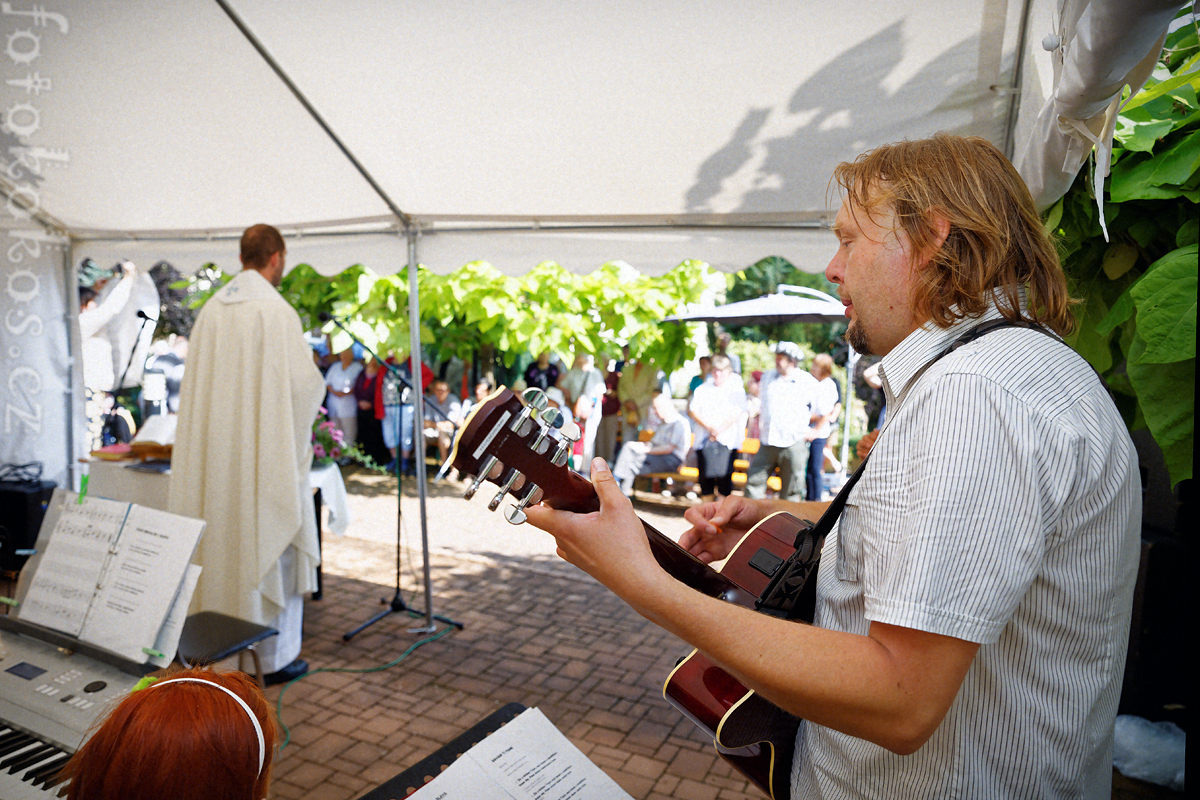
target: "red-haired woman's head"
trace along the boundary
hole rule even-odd
[[[174,800],[261,800],[267,795],[276,731],[268,703],[254,680],[242,673],[195,669],[175,671],[122,699],[63,769],[68,781],[67,800],[144,800],[167,798]]]

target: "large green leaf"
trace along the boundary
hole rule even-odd
[[[1099,372],[1103,374],[1111,368],[1112,364],[1110,341],[1111,328],[1102,331],[1100,324],[1108,310],[1099,294],[1093,293],[1086,296],[1081,304],[1075,311],[1078,322],[1077,331],[1067,342]]]
[[[1193,216],[1181,225],[1177,233],[1175,242],[1177,246],[1182,247],[1197,244],[1200,232],[1200,220]]]
[[[1166,364],[1195,358],[1197,295],[1197,245],[1191,245],[1172,251],[1155,262],[1129,291],[1136,307],[1138,331],[1146,346],[1140,357],[1144,363]]]
[[[1102,263],[1102,268],[1104,272],[1111,280],[1115,280],[1123,275],[1132,268],[1138,257],[1138,249],[1127,242],[1114,242],[1105,253]]]
[[[1114,138],[1128,150],[1144,152],[1152,152],[1155,144],[1174,128],[1172,120],[1166,120],[1153,120],[1145,122],[1134,122],[1128,125],[1118,127]]]
[[[1152,179],[1154,185],[1185,185],[1200,166],[1200,132],[1192,132],[1162,152],[1159,157],[1152,159],[1153,166]]]
[[[1113,166],[1109,186],[1112,203],[1121,203],[1129,200],[1157,198],[1166,199],[1180,195],[1181,191],[1177,188],[1186,184],[1200,165],[1200,132],[1191,131],[1154,157],[1141,153],[1131,158],[1123,158]]]
[[[1171,482],[1175,484],[1192,476],[1195,388],[1195,358],[1166,365],[1150,363],[1145,360],[1144,353],[1148,343],[1139,336],[1135,336],[1130,348],[1127,372],[1149,429],[1163,452]]]
[[[1126,102],[1122,110],[1127,115],[1139,108],[1167,97],[1195,105],[1196,94],[1200,89],[1200,73],[1196,69],[1200,54],[1192,56],[1176,70],[1179,74],[1148,84],[1145,88]]]
[[[1135,308],[1133,300],[1130,294],[1126,292],[1114,303],[1107,313],[1096,325],[1096,330],[1103,335],[1109,334],[1117,327],[1123,324],[1133,317],[1135,313]]]

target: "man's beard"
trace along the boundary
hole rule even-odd
[[[864,355],[873,355],[865,333],[856,319],[849,323],[845,334],[845,338],[849,345],[858,353]]]

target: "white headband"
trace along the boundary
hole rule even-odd
[[[149,688],[177,683],[190,682],[205,684],[212,686],[227,694],[243,709],[253,725],[256,734],[258,745],[258,774],[261,775],[265,759],[265,741],[261,726],[259,721],[249,706],[239,695],[222,685],[207,679],[192,677],[181,677],[157,681],[149,686]]]

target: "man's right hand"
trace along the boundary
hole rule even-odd
[[[683,517],[693,525],[681,535],[678,542],[680,546],[705,563],[709,563],[723,559],[749,530],[770,512],[758,501],[738,495],[730,495],[716,502],[709,502],[688,508]]]

